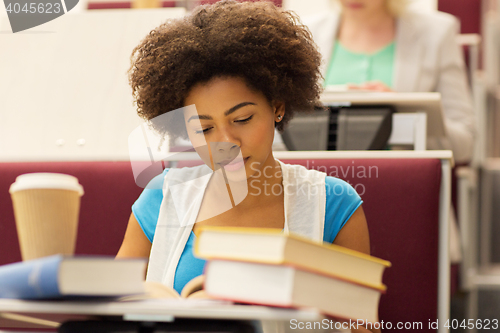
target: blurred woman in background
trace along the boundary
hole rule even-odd
[[[313,17],[304,18],[304,23],[309,27],[324,58],[322,72],[325,78],[325,87],[346,84],[348,89],[356,89],[377,91],[416,92],[441,92],[447,138],[438,142],[428,142],[428,149],[452,149],[456,162],[468,162],[472,156],[475,128],[475,121],[462,53],[455,39],[459,28],[459,22],[453,16],[440,12],[423,13],[408,10],[406,0],[332,0],[341,4],[341,12],[322,13]]]

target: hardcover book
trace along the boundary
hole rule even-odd
[[[206,279],[204,287],[207,294],[213,297],[238,302],[285,307],[313,307],[324,313],[337,318],[358,320],[362,319],[369,322],[378,322],[378,303],[383,289],[372,288],[346,280],[301,269],[288,265],[277,265],[248,262],[221,260],[211,260],[208,264],[205,271]]]
[[[146,264],[146,259],[114,259],[114,257],[98,256],[69,256],[55,255],[42,258],[0,266],[0,298],[37,299],[42,299],[81,296],[120,296],[133,294],[144,293],[144,280]]]
[[[382,283],[382,276],[385,268],[390,266],[390,262],[362,253],[333,244],[319,243],[294,234],[285,234],[281,230],[264,228],[216,227],[207,227],[200,227],[195,246],[195,255],[205,259],[221,259],[274,264],[288,264],[299,268],[333,276],[359,284],[382,290],[386,288]]]

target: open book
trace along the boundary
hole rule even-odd
[[[203,289],[205,277],[203,274],[192,279],[185,285],[180,294],[173,288],[158,282],[150,282],[148,281],[144,282],[144,286],[145,292],[142,294],[125,296],[118,299],[121,301],[135,301],[149,299],[179,299],[183,298],[196,299],[208,299],[210,298]]]

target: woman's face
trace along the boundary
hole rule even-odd
[[[352,13],[371,13],[376,12],[381,10],[385,10],[386,6],[386,0],[340,0],[343,10]]]
[[[224,78],[215,78],[207,83],[194,85],[185,100],[185,106],[194,105],[195,107],[187,107],[184,116],[189,137],[193,145],[205,163],[214,169],[223,166],[230,179],[232,174],[246,172],[246,179],[262,173],[258,172],[268,165],[273,166],[272,145],[274,137],[274,125],[278,115],[284,116],[284,107],[276,102],[276,107],[272,106],[262,93],[249,89],[244,80],[240,78],[228,77]]]

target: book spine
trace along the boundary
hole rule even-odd
[[[58,255],[54,256],[6,265],[0,267],[0,298],[35,299],[57,297],[61,295],[59,289],[58,277],[59,267],[62,261],[62,257]]]

